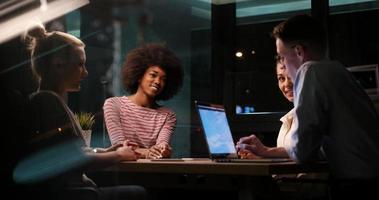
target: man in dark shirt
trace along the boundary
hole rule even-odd
[[[294,106],[295,112],[293,125],[296,129],[294,136],[295,142],[293,146],[286,149],[291,158],[301,163],[317,160],[323,153],[329,163],[332,181],[332,195],[337,198],[346,197],[350,198],[374,194],[374,188],[379,188],[379,117],[369,97],[343,65],[338,62],[326,60],[326,34],[321,24],[308,15],[298,15],[283,22],[275,27],[272,34],[276,41],[277,52],[287,68],[290,76],[294,82]]]

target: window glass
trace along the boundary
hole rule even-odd
[[[193,79],[191,73],[192,65],[202,66],[205,71],[195,80],[201,84],[207,74],[210,56],[210,40],[198,33],[209,33],[210,29],[211,3],[197,0],[192,1],[180,0],[152,1],[148,0],[132,1],[114,1],[110,4],[100,0],[92,1],[90,6],[82,10],[82,37],[86,37],[87,63],[89,74],[87,81],[87,89],[82,96],[84,104],[95,101],[94,105],[100,110],[105,98],[112,96],[130,95],[124,89],[121,79],[122,67],[128,52],[142,43],[155,42],[165,43],[180,59],[184,68],[184,75],[183,86],[179,93],[168,101],[163,101],[159,103],[170,108],[177,114],[177,125],[171,141],[174,150],[173,157],[190,157],[190,127],[191,89]]]
[[[256,23],[261,23],[271,21],[276,21],[285,19],[295,14],[300,13],[309,12],[311,8],[311,0],[274,0],[270,1],[262,0],[253,1],[247,0],[240,0],[242,1],[237,1],[236,6],[236,10],[237,24]]]
[[[379,2],[376,0],[329,0],[330,12],[331,15],[345,13],[357,12],[378,9],[379,7]]]
[[[236,115],[247,115],[245,114],[259,115],[264,119],[266,114],[284,113],[290,110],[292,106],[283,96],[280,91],[277,84],[274,57],[276,53],[275,41],[270,36],[273,27],[285,19],[293,15],[305,13],[309,14],[311,10],[311,0],[282,0],[280,1],[238,1],[236,4],[236,19],[237,23],[236,30],[236,51],[233,96],[235,111]]]

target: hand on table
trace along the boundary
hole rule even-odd
[[[136,151],[138,145],[134,145],[136,144],[134,143],[129,142],[131,141],[125,140],[122,145],[122,146],[117,148],[116,152],[121,156],[123,160],[136,160],[140,158],[141,156],[141,154]]]
[[[146,158],[151,159],[153,159],[166,158],[171,156],[171,152],[172,148],[167,144],[157,144],[159,145],[155,145],[150,148],[147,153]]]
[[[250,151],[245,149],[242,149],[238,151],[238,156],[242,159],[257,159],[261,158]]]
[[[267,148],[260,140],[257,136],[253,134],[247,137],[243,137],[238,141],[236,146],[237,150],[237,151],[246,150],[250,151],[250,152],[255,154],[259,156],[264,156],[268,150],[268,146]]]

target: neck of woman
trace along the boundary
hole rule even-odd
[[[137,93],[134,94],[128,97],[131,101],[137,105],[144,107],[153,108],[155,107],[155,102],[154,98],[152,98],[144,94],[141,94],[137,92]]]
[[[45,81],[41,80],[39,88],[39,90],[46,90],[55,92],[65,102],[67,102],[67,93],[61,85],[57,84],[52,84]]]

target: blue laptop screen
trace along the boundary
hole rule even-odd
[[[219,154],[236,154],[236,150],[234,144],[230,128],[228,123],[226,114],[223,108],[207,107],[209,106],[198,105],[198,109],[200,116],[209,150],[212,155]]]

